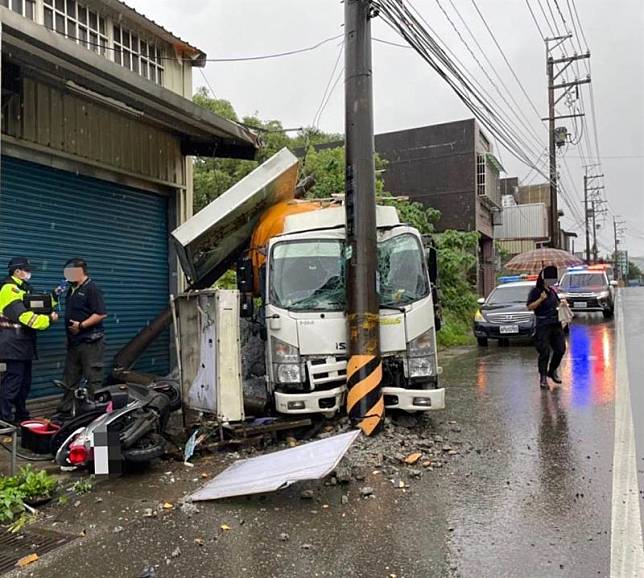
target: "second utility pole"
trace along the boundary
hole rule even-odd
[[[346,177],[345,192],[346,230],[346,295],[349,337],[349,359],[347,367],[347,411],[352,422],[360,427],[365,434],[370,435],[381,430],[384,419],[384,401],[382,391],[382,367],[379,338],[379,298],[377,292],[377,237],[374,144],[371,49],[371,0],[345,0],[345,87]]]

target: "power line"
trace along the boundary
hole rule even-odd
[[[312,126],[316,127],[323,109],[327,95],[332,84],[339,64],[344,51],[344,41],[341,46],[333,68],[330,75],[321,100],[317,110],[316,111],[312,124]]]
[[[324,39],[314,45],[298,49],[283,52],[242,57],[214,58],[208,58],[202,59],[202,62],[222,63],[229,62],[257,61],[285,57],[308,52],[313,51],[333,41],[344,37],[343,33],[335,36]],[[121,48],[108,46],[67,34],[61,34],[61,36],[74,41],[86,47],[90,47],[99,49],[103,51],[110,51],[118,53],[122,52]],[[177,57],[156,56],[154,59],[149,59],[153,62],[158,61],[170,61],[193,62],[193,59],[187,58],[183,58],[177,59]],[[139,56],[139,53],[133,53],[133,56]],[[48,30],[55,31],[49,27]]]
[[[527,6],[529,10],[533,20],[537,28],[542,39],[545,43],[545,36],[541,28],[534,12],[529,2],[529,0],[525,0]]]
[[[529,94],[523,85],[496,38],[478,6],[477,5],[475,0],[471,0],[472,3],[484,24],[494,43],[498,49],[516,81],[532,108],[538,118],[540,118],[540,114]]]

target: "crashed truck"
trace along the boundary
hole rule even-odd
[[[260,335],[265,366],[263,381],[270,408],[280,414],[322,414],[329,417],[343,409],[347,391],[348,326],[345,299],[345,212],[341,197],[327,200],[298,200],[298,160],[288,149],[283,149],[171,233],[180,261],[192,287],[209,287],[230,268],[237,268],[237,291],[189,291],[177,302],[202,298],[194,307],[180,307],[175,320],[183,366],[184,404],[195,409],[207,410],[217,406],[219,417],[242,419],[243,413],[240,361],[243,352],[238,323],[251,323]],[[440,386],[436,334],[440,319],[436,286],[437,272],[435,248],[415,228],[401,222],[395,206],[377,206],[378,290],[380,302],[380,344],[383,361],[383,394],[386,407],[415,412],[445,408],[445,390]],[[203,377],[213,363],[217,383],[206,385]],[[194,398],[215,390],[217,399],[207,403]],[[200,335],[186,330],[198,323]]]

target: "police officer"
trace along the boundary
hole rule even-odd
[[[29,418],[26,402],[31,388],[32,362],[36,355],[36,332],[47,330],[58,317],[54,311],[49,315],[38,314],[25,307],[24,298],[33,291],[29,284],[32,268],[29,260],[23,256],[11,259],[8,265],[9,276],[0,283],[0,362],[6,365],[6,371],[1,375],[0,388],[0,419],[12,423],[18,423]]]
[[[58,407],[60,412],[70,412],[72,403],[73,392],[80,384],[81,380],[86,380],[88,389],[92,392],[102,385],[105,348],[105,332],[103,322],[107,315],[102,292],[88,274],[88,263],[82,258],[69,259],[65,265],[64,274],[69,286],[65,301],[65,322],[67,333],[67,351],[63,381],[69,389]]]

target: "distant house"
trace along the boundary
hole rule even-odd
[[[180,290],[182,277],[168,240],[168,231],[192,215],[192,155],[254,158],[258,142],[250,131],[192,104],[192,68],[205,65],[206,54],[118,0],[0,0],[2,63],[2,105],[0,217],[0,267],[15,255],[29,255],[37,267],[33,282],[43,288],[56,286],[61,280],[63,263],[71,257],[82,256],[88,260],[92,274],[104,290],[110,316],[107,325],[110,364],[111,356],[168,305],[169,295]],[[61,377],[64,354],[64,331],[61,324],[40,339],[40,356],[34,368],[34,396],[51,393],[51,380]],[[169,340],[167,334],[142,358],[139,369],[163,373],[169,369]]]

